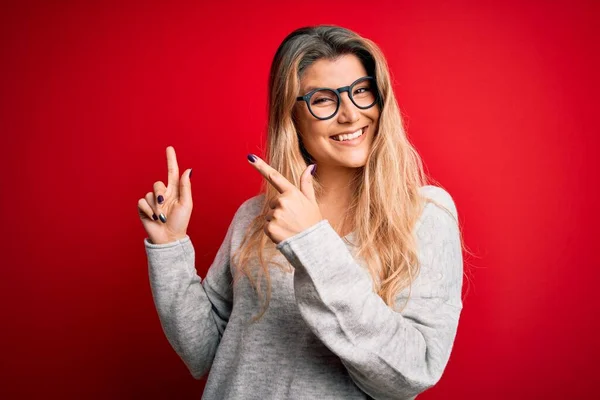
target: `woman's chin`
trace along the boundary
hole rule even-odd
[[[365,166],[366,164],[366,157],[362,158],[359,158],[351,160],[346,160],[340,165],[346,168],[352,169],[361,168]]]
[[[345,164],[350,168],[360,168],[365,166],[367,161],[368,156],[367,152],[363,154],[355,154],[354,156],[347,160],[345,160]]]
[[[315,159],[321,159],[323,164],[323,168],[327,168],[326,165],[330,167],[337,168],[352,169],[361,168],[365,166],[369,155],[365,152],[356,151],[358,152],[350,152],[344,155],[340,154],[336,155],[333,157],[324,155]],[[328,158],[331,160],[328,162],[323,161]],[[316,162],[318,165],[319,163],[317,160]]]

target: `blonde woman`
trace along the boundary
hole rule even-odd
[[[248,164],[265,178],[260,194],[243,202],[233,217],[223,243],[203,280],[196,274],[193,243],[186,233],[192,209],[191,168],[180,177],[174,147],[167,147],[168,186],[159,181],[137,206],[148,236],[145,240],[153,297],[165,335],[194,378],[200,379],[209,372],[203,399],[411,399],[439,381],[449,359],[462,307],[461,294],[463,269],[462,244],[455,204],[447,191],[427,183],[418,154],[407,140],[384,56],[373,42],[339,26],[318,26],[298,29],[286,37],[276,52],[270,71],[268,137],[265,158],[248,154]]]

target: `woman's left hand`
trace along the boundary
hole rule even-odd
[[[270,201],[269,205],[271,209],[265,217],[264,233],[276,244],[305,230],[323,219],[315,197],[314,188],[312,182],[312,173],[313,166],[309,165],[302,175],[299,189],[290,182],[280,173],[257,156],[249,155],[249,161],[267,180],[280,194]],[[255,156],[255,162],[250,161],[251,156]]]

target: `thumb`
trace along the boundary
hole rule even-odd
[[[307,168],[301,176],[300,187],[301,192],[309,199],[316,204],[316,200],[313,183],[313,176],[316,171],[316,164],[311,164]]]
[[[182,176],[180,180],[180,186],[179,190],[180,196],[179,200],[181,204],[188,205],[192,203],[191,180],[190,178],[192,173],[192,169],[188,169]]]

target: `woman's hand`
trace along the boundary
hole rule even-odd
[[[161,180],[154,183],[153,192],[148,192],[144,198],[138,200],[138,214],[147,233],[150,241],[154,244],[162,244],[171,242],[185,237],[193,207],[190,176],[191,169],[185,171],[179,180],[179,170],[174,148],[170,145],[166,150],[168,170],[168,184],[167,188]]]
[[[299,189],[290,182],[281,174],[257,156],[249,155],[248,160],[267,180],[280,194],[269,202],[271,210],[267,213],[264,231],[271,240],[276,244],[305,230],[323,219],[315,197],[312,181],[313,166],[308,166],[302,175]],[[251,161],[253,156],[255,161]]]

